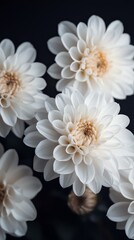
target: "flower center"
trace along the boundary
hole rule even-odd
[[[1,183],[0,186],[0,203],[2,203],[4,199],[6,192],[6,190],[4,184]]]
[[[97,137],[97,133],[96,129],[93,124],[92,122],[85,120],[81,119],[83,120],[81,120],[77,123],[76,124],[71,133],[71,134],[73,141],[79,148],[88,146],[94,142],[95,140],[96,142]]]
[[[20,81],[18,77],[15,73],[11,72],[7,72],[3,74],[0,78],[0,105],[4,107],[5,106],[6,108],[7,102],[6,100],[10,98],[11,99],[14,95],[15,97],[15,95],[18,90],[20,86]]]
[[[108,62],[104,53],[95,48],[92,49],[86,48],[84,52],[83,58],[82,58],[80,67],[81,69],[82,70],[86,72],[86,74],[90,76],[91,77],[100,77],[104,75],[108,68]]]

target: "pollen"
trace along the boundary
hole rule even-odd
[[[107,72],[108,68],[108,62],[106,56],[106,54],[102,52],[95,48],[92,49],[86,48],[84,52],[83,56],[81,60],[81,66],[80,64],[81,70],[83,70],[88,76],[89,74],[90,78],[95,77],[101,77]]]
[[[88,146],[97,140],[97,132],[95,127],[94,124],[86,119],[81,119],[80,121],[75,124],[73,129],[72,130],[71,134],[73,141],[77,146],[81,148],[84,147]]]
[[[6,190],[4,184],[1,183],[0,186],[0,203],[2,203],[4,199],[6,192]]]
[[[5,101],[5,99],[10,98],[11,98],[17,94],[15,93],[17,93],[20,86],[20,82],[19,77],[15,74],[17,73],[11,72],[7,72],[3,74],[0,78],[0,97],[1,101]]]

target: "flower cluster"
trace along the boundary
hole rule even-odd
[[[112,22],[107,28],[102,18],[95,16],[91,16],[88,21],[87,25],[81,22],[76,27],[73,23],[66,21],[61,22],[58,27],[58,36],[51,38],[48,42],[48,47],[52,53],[56,55],[55,59],[55,63],[48,68],[48,74],[53,78],[58,80],[56,86],[57,90],[61,92],[54,98],[45,95],[43,91],[46,86],[43,76],[46,70],[45,64],[35,62],[36,52],[33,46],[28,42],[22,43],[15,52],[14,44],[8,39],[4,39],[0,44],[0,137],[6,137],[11,130],[16,136],[21,138],[24,134],[24,143],[28,146],[35,148],[35,155],[33,161],[33,167],[35,171],[44,173],[44,180],[49,181],[59,177],[59,184],[64,188],[72,186],[73,194],[77,197],[83,196],[89,190],[94,196],[101,191],[102,186],[110,188],[110,196],[114,204],[107,212],[107,216],[112,220],[116,222],[119,229],[125,229],[126,235],[130,238],[134,239],[134,163],[134,134],[127,128],[129,124],[129,119],[126,115],[120,114],[120,106],[114,99],[123,99],[134,93],[134,46],[130,44],[130,36],[124,32],[123,24],[119,21]],[[26,221],[34,220],[36,216],[36,210],[31,200],[41,189],[41,183],[36,177],[32,176],[32,170],[27,166],[18,166],[18,156],[15,150],[11,149],[3,153],[3,145],[0,146],[0,239],[4,240],[7,232],[14,236],[23,236],[26,232],[27,228]],[[91,208],[92,204],[87,200],[88,204]],[[76,206],[77,212],[82,212]],[[28,126],[25,130],[25,122]]]

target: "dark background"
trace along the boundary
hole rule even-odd
[[[8,1],[4,1],[0,1],[0,41],[5,38],[10,38],[14,43],[16,47],[21,43],[25,41],[29,41],[33,44],[37,51],[37,61],[44,62],[48,68],[54,61],[54,56],[47,50],[47,40],[52,37],[57,35],[57,26],[60,21],[67,20],[77,24],[81,21],[86,22],[91,15],[95,14],[101,16],[105,21],[107,25],[112,21],[117,19],[123,21],[125,32],[130,34],[132,44],[134,44],[134,15],[133,0],[125,1],[99,1],[93,0],[87,1],[83,0],[79,1],[55,1],[49,0],[42,2],[39,0],[34,2],[32,1]],[[71,189],[62,189],[59,185],[58,180],[47,182],[44,181],[42,175],[34,172],[34,175],[40,178],[43,184],[43,189],[34,200],[38,213],[37,219],[33,222],[29,222],[27,235],[20,239],[25,240],[91,240],[127,240],[124,231],[119,231],[115,229],[115,224],[106,218],[106,212],[111,203],[108,196],[108,189],[102,189],[99,198],[100,199],[95,211],[88,215],[84,216],[78,216],[72,212],[67,205],[67,197]],[[15,148],[18,152],[20,159],[20,164],[27,164],[32,167],[32,159],[34,155],[34,149],[29,148],[24,145],[22,140],[10,133],[6,139],[0,138],[0,141],[4,144],[5,150],[11,148]],[[134,133],[134,117],[133,112],[134,96],[130,96],[126,100],[118,101],[121,106],[121,112],[129,116],[131,121],[129,128]],[[56,94],[55,86],[56,80],[50,78],[47,74],[44,75],[48,85],[44,92],[50,96],[55,96]],[[8,235],[7,240],[17,239]]]

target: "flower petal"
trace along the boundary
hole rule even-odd
[[[108,218],[113,221],[117,222],[121,222],[127,220],[129,216],[128,209],[128,207],[129,203],[127,202],[118,202],[120,203],[116,203],[112,205],[109,209],[107,213]]]
[[[56,62],[59,66],[64,68],[65,66],[70,65],[72,61],[70,57],[69,53],[65,52],[61,52],[58,54],[57,55],[55,59]]]
[[[71,159],[71,155],[66,152],[66,147],[59,145],[55,147],[53,154],[54,158],[58,161],[69,161],[67,160]]]
[[[2,48],[7,59],[7,57],[14,54],[15,50],[15,48],[13,42],[9,39],[3,39],[5,40],[1,41],[0,45]]]
[[[71,33],[64,33],[66,34],[62,35],[61,40],[65,48],[68,50],[72,47],[77,45],[78,38],[73,34]]]
[[[67,21],[63,21],[59,23],[58,28],[58,32],[61,37],[64,33],[71,33],[76,34],[76,26],[71,22]]]
[[[35,152],[38,157],[44,159],[48,159],[46,160],[53,158],[53,151],[57,144],[58,143],[51,142],[50,140],[46,139],[44,140],[42,140],[37,146]]]
[[[62,68],[61,68],[55,63],[49,67],[47,71],[48,73],[52,78],[59,79],[61,78],[61,72]]]
[[[48,43],[48,49],[54,54],[58,54],[60,52],[64,51],[65,49],[61,41],[61,38],[57,36],[55,37],[54,37],[48,40],[47,45]]]
[[[43,119],[45,120],[40,120],[37,124],[37,128],[38,130],[43,136],[52,141],[57,142],[59,137],[60,137],[60,134],[59,134],[54,130],[52,125],[51,124],[48,119]]]

